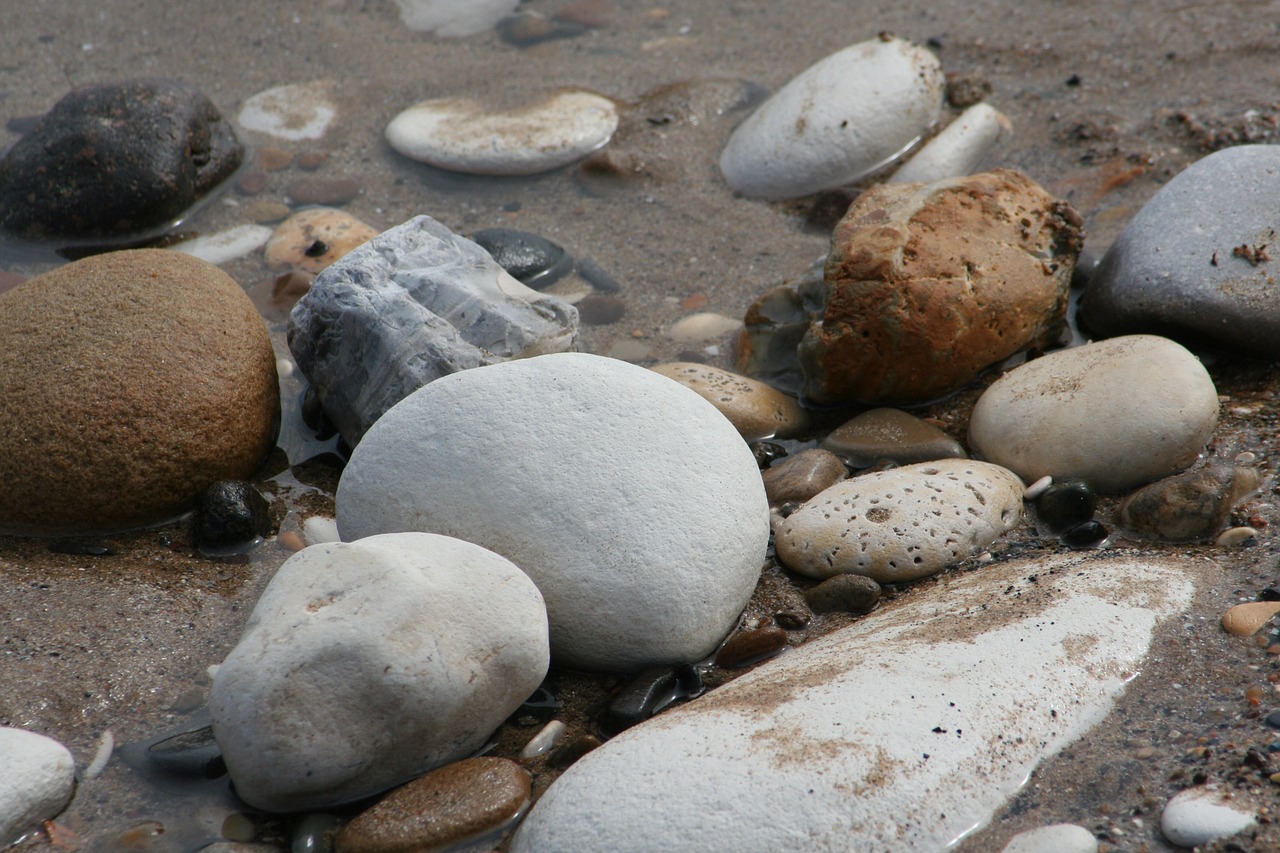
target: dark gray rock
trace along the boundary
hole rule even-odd
[[[175,222],[187,210],[237,170],[245,152],[233,129],[205,95],[185,83],[163,80],[139,80],[76,88],[66,95],[0,161],[0,228],[27,238],[107,238],[150,231]]]
[[[1160,334],[1187,344],[1205,344],[1226,350],[1269,359],[1280,358],[1280,303],[1275,278],[1280,275],[1280,172],[1280,146],[1248,145],[1224,149],[1200,160],[1175,177],[1143,207],[1104,256],[1084,293],[1083,318],[1090,331],[1105,337],[1141,332]]]
[[[510,276],[482,248],[426,216],[419,216],[374,238],[325,269],[291,313],[287,340],[300,368],[313,385],[325,413],[353,448],[378,418],[409,393],[444,375],[513,358],[574,349],[578,330],[577,310],[557,297],[536,293]]]
[[[538,235],[513,229],[493,228],[480,231],[473,235],[473,240],[484,249],[512,276],[535,290],[543,290],[560,279],[573,268],[573,259],[561,246]]]
[[[248,553],[273,531],[269,504],[264,496],[250,483],[238,480],[222,480],[211,485],[201,494],[193,520],[193,541],[198,551],[206,556],[217,557]]]

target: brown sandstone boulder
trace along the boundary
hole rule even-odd
[[[274,354],[262,319],[238,284],[218,268],[184,254],[160,250],[132,250],[94,256],[45,273],[0,296],[0,531],[41,534],[118,530],[162,521],[189,509],[201,491],[215,481],[249,476],[273,445],[278,424],[279,400]]]

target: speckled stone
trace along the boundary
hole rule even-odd
[[[296,269],[312,273],[318,273],[357,247],[377,236],[378,231],[346,212],[328,208],[311,208],[292,215],[278,226],[264,248],[267,266],[274,270]]]
[[[513,761],[490,757],[477,757],[463,760],[443,767],[397,789],[351,821],[335,838],[336,853],[430,853],[493,832],[510,823],[527,808],[531,795],[531,781],[528,773]]]
[[[202,490],[218,480],[248,478],[273,445],[279,411],[276,361],[264,322],[241,287],[218,268],[182,253],[160,250],[130,250],[94,256],[47,272],[0,296],[0,474],[0,529],[36,533],[109,531],[164,521],[190,508]]]
[[[1120,505],[1117,512],[1120,524],[1132,531],[1161,540],[1175,542],[1202,541],[1212,539],[1226,523],[1234,506],[1244,497],[1258,488],[1262,478],[1256,469],[1244,467],[1212,466],[1159,480],[1128,496]]]
[[[761,473],[767,495],[771,506],[780,506],[788,502],[804,503],[847,477],[847,468],[839,457],[829,451],[818,448],[812,448],[777,462]]]
[[[761,382],[712,366],[688,362],[674,362],[655,366],[653,370],[693,390],[717,408],[738,430],[745,440],[752,441],[775,437],[785,438],[795,436],[805,428],[809,419],[796,400]]]
[[[888,408],[876,408],[860,414],[831,432],[821,443],[822,447],[847,459],[856,467],[869,467],[883,460],[889,460],[901,465],[947,458],[963,458],[967,456],[961,444],[937,427],[898,409]]]

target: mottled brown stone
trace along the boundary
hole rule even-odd
[[[831,432],[820,444],[823,448],[846,458],[856,467],[869,467],[882,460],[889,460],[901,465],[947,458],[963,458],[967,455],[959,442],[938,428],[898,409],[888,408],[876,408],[860,414]]]
[[[763,472],[762,477],[770,506],[780,506],[788,502],[803,503],[847,477],[847,470],[843,462],[832,452],[818,448],[811,448],[777,462]]]
[[[519,815],[530,801],[531,781],[527,772],[514,762],[501,758],[481,757],[468,759],[445,766],[397,789],[350,822],[335,838],[336,853],[430,853],[499,829]]]
[[[1214,466],[1165,478],[1142,488],[1128,496],[1119,506],[1118,515],[1121,525],[1130,530],[1153,538],[1174,542],[1203,541],[1211,539],[1225,524],[1234,506],[1247,495],[1259,487],[1262,479],[1256,470],[1248,467]]]

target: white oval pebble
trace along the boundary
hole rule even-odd
[[[330,99],[334,85],[332,81],[315,81],[308,83],[284,85],[260,92],[245,101],[238,116],[239,125],[248,130],[258,131],[279,138],[293,141],[321,139],[338,112]]]
[[[526,761],[537,757],[545,753],[555,746],[563,736],[567,728],[566,724],[559,720],[551,720],[541,730],[530,739],[520,754],[520,759]]]
[[[304,540],[308,546],[325,543],[340,542],[341,538],[339,534],[336,520],[322,516],[312,516],[305,519],[302,526]]]
[[[1239,526],[1227,529],[1217,536],[1214,543],[1220,547],[1240,547],[1256,539],[1258,530],[1249,526]]]
[[[386,137],[391,147],[402,155],[448,171],[490,175],[529,175],[548,171],[576,161],[607,144],[618,124],[618,115],[613,101],[591,92],[572,90],[555,93],[538,102],[513,110],[492,110],[471,99],[459,97],[425,100],[399,113],[386,127]]]
[[[520,0],[396,0],[402,23],[411,30],[434,32],[441,37],[465,37],[488,30],[514,10]]]
[[[979,103],[969,108],[909,159],[888,181],[893,183],[912,182],[930,183],[946,178],[970,175],[1004,134],[1012,131],[1010,121],[1001,113],[985,103]]]
[[[244,224],[216,233],[202,236],[175,244],[170,249],[196,257],[216,265],[222,264],[245,256],[265,245],[273,233],[273,229],[266,226],[251,224]]]
[[[1040,497],[1053,483],[1053,478],[1048,475],[1041,477],[1027,487],[1024,491],[1024,500],[1034,500]]]
[[[1098,842],[1094,835],[1083,827],[1072,824],[1055,824],[1021,832],[1014,836],[1003,849],[1002,853],[1098,853]]]
[[[4,846],[21,834],[56,816],[71,799],[75,785],[75,762],[70,752],[58,741],[37,733],[10,727],[0,727],[0,846]]]
[[[703,312],[682,317],[669,327],[668,336],[676,342],[691,344],[720,338],[743,327],[743,321],[715,313]]]
[[[1161,831],[1170,842],[1181,847],[1196,847],[1237,834],[1255,824],[1253,811],[1243,811],[1234,805],[1215,787],[1207,786],[1184,790],[1172,798],[1165,806],[1161,816]]]
[[[769,199],[792,198],[850,183],[895,158],[917,140],[940,116],[945,82],[939,62],[929,51],[892,36],[858,43],[826,57],[796,76],[766,101],[734,131],[720,158],[720,168],[731,188],[747,196]]]

